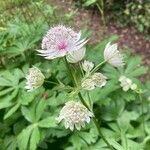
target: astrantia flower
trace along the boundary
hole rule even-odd
[[[81,83],[81,87],[86,90],[91,90],[95,89],[95,81],[94,83],[93,79],[89,78],[90,79],[83,79]]]
[[[94,73],[92,76],[92,78],[94,82],[96,87],[101,87],[105,86],[107,81],[105,80],[108,78],[101,73]]]
[[[75,127],[78,130],[82,129],[80,128],[85,126],[85,123],[89,123],[90,122],[90,118],[93,117],[93,113],[88,110],[84,105],[79,102],[72,101],[68,101],[70,102],[67,102],[60,112],[60,114],[58,118],[57,117],[58,122],[63,122],[66,129],[68,129],[68,128],[73,131]]]
[[[39,87],[43,84],[45,78],[41,71],[36,67],[35,66],[31,68],[30,67],[28,75],[26,77],[26,81],[27,79],[25,88],[29,91],[31,91],[38,88]]]
[[[107,77],[100,73],[94,73],[94,74],[82,80],[82,81],[81,85],[83,89],[88,90],[92,90],[96,88],[97,87],[101,87],[105,86],[107,81],[106,82]]]
[[[93,69],[94,65],[94,63],[86,60],[82,63],[83,70],[87,73],[88,73]]]
[[[133,81],[125,76],[121,76],[119,79],[120,83],[121,88],[122,86],[123,91],[125,91],[125,92],[129,90],[129,89],[134,90],[138,89],[137,88],[137,85],[136,84],[132,82]]]
[[[81,32],[78,33],[71,29],[71,28],[63,26],[64,25],[57,25],[59,26],[52,27],[47,33],[44,37],[42,43],[42,50],[38,50],[39,53],[40,51],[40,55],[45,57],[47,59],[53,59],[58,57],[62,57],[73,51],[76,51],[80,49],[86,44],[87,40],[85,39],[81,39]]]
[[[82,60],[85,55],[86,49],[87,48],[83,47],[81,49],[74,51],[69,52],[66,56],[67,61],[71,63],[76,63]]]
[[[106,61],[110,64],[115,67],[123,66],[124,64],[123,57],[121,53],[117,50],[117,46],[118,48],[117,44],[112,44],[111,46],[110,41],[106,46],[104,52],[104,57],[105,61]]]

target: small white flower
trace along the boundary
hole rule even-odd
[[[95,89],[95,81],[94,83],[93,79],[89,79],[91,78],[87,79],[83,79],[81,85],[82,88],[86,90],[91,90]]]
[[[76,63],[80,61],[84,58],[86,50],[85,46],[84,48],[83,46],[81,49],[74,51],[69,52],[66,56],[67,61],[71,63]]]
[[[41,71],[36,67],[35,66],[31,68],[30,67],[28,75],[26,77],[26,81],[27,79],[25,88],[29,91],[31,91],[38,88],[39,87],[43,84],[45,78]]]
[[[121,76],[119,79],[120,83],[121,88],[122,86],[123,91],[125,91],[125,92],[129,90],[129,89],[134,90],[138,89],[137,88],[137,85],[136,84],[132,82],[133,81],[125,76]]]
[[[115,67],[123,66],[124,64],[123,57],[121,53],[117,50],[117,46],[118,48],[117,44],[112,44],[111,46],[110,41],[106,46],[104,52],[104,57],[105,61],[106,61],[110,64]]]
[[[137,86],[134,82],[131,86],[132,91],[133,90],[136,90],[137,88]]]
[[[43,56],[47,59],[52,59],[60,57],[62,57],[73,51],[76,51],[82,48],[87,42],[87,40],[85,39],[81,39],[81,32],[76,32],[72,29],[70,27],[66,27],[63,25],[59,25],[51,28],[50,29],[44,37],[42,41],[42,50],[36,50],[40,53],[39,55]]]
[[[92,78],[94,82],[96,87],[101,87],[105,86],[107,81],[105,80],[108,78],[101,73],[94,73],[92,76]]]
[[[82,80],[81,87],[86,90],[92,90],[96,88],[97,87],[101,87],[105,86],[107,81],[105,80],[107,79],[103,74],[99,73],[94,73],[93,75],[89,76],[89,77]]]
[[[94,65],[94,63],[86,60],[82,63],[83,70],[87,73],[88,73],[93,69]]]
[[[73,131],[75,127],[78,130],[80,130],[82,126],[83,128],[85,125],[85,123],[89,123],[91,118],[92,116],[93,118],[93,113],[88,110],[84,105],[79,102],[71,101],[70,101],[65,104],[65,105],[61,110],[58,118],[56,118],[58,122],[59,122],[63,121],[65,128],[68,129],[68,128]]]

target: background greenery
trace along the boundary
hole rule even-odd
[[[143,32],[147,34],[149,37],[150,31],[150,1],[148,0],[75,0],[75,2],[77,6],[81,6],[87,8],[91,8],[95,7],[100,13],[102,17],[102,21],[104,21],[103,18],[104,16],[105,22],[110,22],[108,21],[112,20],[122,26],[133,25],[141,32]]]
[[[57,14],[58,8],[45,2],[38,0],[40,1],[7,0],[9,1],[3,1],[0,7],[1,14],[0,19],[0,103],[0,150],[14,150],[19,148],[21,150],[48,149],[85,150],[90,150],[108,149],[103,140],[99,138],[93,122],[81,131],[76,131],[72,132],[68,130],[64,129],[63,125],[57,125],[55,119],[58,115],[60,110],[66,101],[75,97],[76,90],[71,91],[65,88],[63,84],[56,85],[52,84],[44,83],[43,87],[33,92],[29,93],[24,89],[25,83],[25,77],[29,68],[33,65],[37,66],[41,70],[48,80],[58,83],[62,82],[63,83],[71,86],[71,81],[67,76],[67,70],[61,59],[59,60],[47,61],[37,55],[36,49],[39,49],[42,38],[46,31],[53,25],[63,21],[64,24],[70,24],[71,15],[65,14],[58,16]],[[115,69],[109,65],[105,65],[101,69],[109,79],[105,88],[101,89],[96,89],[90,92],[90,95],[94,104],[94,110],[96,114],[102,130],[107,139],[113,146],[117,150],[146,150],[150,149],[150,113],[148,97],[150,97],[150,81],[141,82],[138,77],[146,73],[148,68],[141,65],[142,61],[139,56],[133,56],[128,50],[124,50],[126,64],[124,68]],[[103,51],[106,44],[110,41],[115,42],[118,38],[116,35],[105,39],[96,45],[88,45],[87,50],[86,59],[90,60],[97,64],[103,59]],[[121,90],[118,79],[121,75],[125,75],[134,81],[142,91],[142,100],[140,99],[139,94],[130,90],[127,93]],[[141,25],[137,19],[133,20],[127,11],[133,11],[137,7],[132,8],[135,2],[128,3],[125,9],[126,17],[131,19],[136,24]],[[142,24],[143,28],[147,30],[149,26]],[[82,91],[85,98],[87,98],[86,92]],[[114,6],[121,5],[121,2]],[[148,7],[145,4],[143,8]]]

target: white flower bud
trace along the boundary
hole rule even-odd
[[[84,48],[83,46],[81,49],[74,51],[69,52],[66,56],[67,61],[71,63],[76,63],[80,61],[84,58],[86,50],[85,46]]]
[[[31,68],[30,67],[28,75],[26,77],[26,81],[27,79],[25,88],[29,91],[31,91],[38,88],[39,87],[43,84],[45,78],[41,71],[36,67],[35,66]]]
[[[87,73],[88,73],[93,69],[94,65],[95,64],[89,61],[85,60],[82,64],[83,70]]]
[[[112,44],[111,46],[110,41],[106,46],[104,52],[104,57],[105,61],[106,61],[110,64],[115,67],[123,66],[124,64],[123,57],[117,49],[117,44]]]
[[[71,101],[70,101],[65,104],[65,105],[61,110],[58,118],[56,118],[58,122],[59,122],[63,121],[65,128],[68,129],[68,128],[73,131],[75,127],[78,130],[80,130],[82,126],[83,128],[85,125],[85,123],[89,123],[91,118],[92,117],[94,116],[93,113],[88,110],[84,105],[79,102]]]

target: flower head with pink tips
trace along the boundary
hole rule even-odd
[[[81,49],[87,42],[88,41],[84,38],[85,39],[81,39],[81,32],[76,32],[72,29],[70,27],[66,27],[63,25],[57,25],[57,26],[50,28],[50,29],[47,33],[43,38],[42,43],[42,50],[36,50],[40,53],[39,55],[43,56],[47,59],[53,59],[58,57],[62,57],[74,51],[77,51]]]

